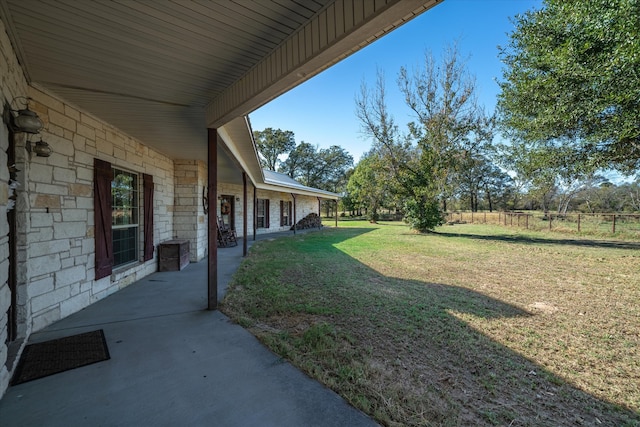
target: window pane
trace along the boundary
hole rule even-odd
[[[257,211],[256,222],[257,228],[265,228],[265,199],[258,199],[257,202]]]
[[[138,225],[139,220],[138,207],[139,202],[138,183],[138,178],[137,174],[117,169],[114,168],[114,178],[111,184],[112,200],[113,249],[114,255],[114,266],[125,264],[130,262],[137,261],[138,257]]]
[[[114,169],[114,179],[112,182],[112,210],[113,208],[112,221],[112,225],[119,225],[138,224],[138,190],[137,175],[132,173],[116,169]]]
[[[113,242],[114,262],[114,266],[125,264],[137,260],[137,236],[138,226],[131,226],[133,227],[119,228],[113,228]]]

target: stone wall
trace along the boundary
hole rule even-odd
[[[9,186],[9,175],[7,151],[9,147],[9,131],[3,120],[0,124],[0,397],[8,385],[10,378],[10,373],[6,365],[8,358],[8,349],[5,344],[8,334],[8,319],[7,312],[11,303],[11,294],[8,281],[9,269],[9,224],[7,218],[7,210],[12,208],[12,204],[9,200],[10,191]],[[0,91],[2,104],[0,108],[4,116],[5,110],[16,96],[27,96],[27,84],[2,22],[0,19]],[[19,314],[24,317],[24,312]],[[18,108],[14,104],[13,108]]]
[[[235,225],[235,229],[238,237],[242,237],[246,235],[243,225],[243,185],[239,185],[219,182],[217,188],[217,193],[219,197],[222,195],[232,195],[234,199],[233,208],[234,209],[233,213]],[[248,206],[248,216],[247,227],[249,231],[248,235],[251,236],[253,228],[253,206],[252,202],[253,198],[253,186],[248,184],[247,192]],[[221,207],[219,201],[216,201],[216,211],[217,216],[221,216]]]
[[[173,237],[174,173],[173,161],[106,123],[41,90],[30,88],[29,94],[34,100],[34,109],[45,124],[41,137],[52,146],[53,154],[46,158],[28,154],[24,167],[30,173],[25,179],[25,193],[29,196],[24,211],[29,213],[25,223],[27,249],[26,254],[27,272],[19,281],[26,283],[31,307],[32,325],[34,332],[61,318],[65,317],[155,271],[157,263],[156,254],[152,260],[114,269],[112,276],[94,281],[94,255],[93,166],[94,158],[109,161],[112,165],[138,174],[147,173],[154,178],[154,246]],[[143,226],[140,216],[140,231]]]
[[[289,230],[294,221],[294,217],[290,218],[290,226],[280,226],[280,201],[289,201],[294,202],[291,193],[282,193],[263,190],[257,190],[257,199],[270,199],[269,208],[270,228],[259,228],[256,230],[257,234],[262,234]],[[316,197],[296,195],[295,204],[295,218],[298,221],[312,212],[318,213],[318,200]],[[250,222],[249,228],[252,228],[252,222]],[[250,203],[251,209],[253,211],[252,203]],[[253,220],[251,215],[251,221]]]
[[[37,87],[28,86],[3,27],[0,27],[0,63],[3,110],[17,96],[30,96],[29,106],[45,123],[40,135],[27,137],[23,132],[14,134],[18,187],[16,192],[15,211],[16,219],[18,339],[13,342],[22,346],[30,334],[99,300],[157,270],[157,249],[151,261],[142,262],[142,244],[143,216],[140,214],[140,261],[114,268],[112,276],[94,280],[95,242],[93,198],[93,158],[109,161],[113,166],[138,174],[146,173],[154,178],[154,245],[174,237],[174,204],[175,184],[173,160],[155,151],[98,118]],[[11,373],[7,368],[8,352],[6,344],[8,319],[7,312],[12,299],[8,284],[9,252],[7,209],[10,205],[8,181],[7,152],[10,134],[4,121],[0,127],[0,395],[6,389]],[[37,157],[30,149],[33,143],[41,138],[52,147],[51,157]],[[14,104],[13,109],[24,108]],[[201,184],[195,181],[194,189]],[[140,207],[143,202],[140,190]],[[199,172],[203,165],[196,165]]]
[[[175,238],[190,239],[190,261],[197,262],[204,258],[206,254],[207,242],[207,227],[202,200],[202,190],[206,187],[207,177],[207,167],[205,162],[197,160],[174,160],[175,170],[175,197],[174,228]]]

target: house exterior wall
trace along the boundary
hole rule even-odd
[[[114,269],[110,277],[94,280],[95,241],[93,197],[93,162],[95,157],[110,162],[113,166],[139,174],[148,173],[154,178],[154,246],[173,237],[174,185],[174,166],[172,160],[152,150],[115,128],[51,95],[30,87],[29,94],[34,100],[34,109],[45,124],[41,137],[51,145],[54,154],[46,158],[28,155],[23,166],[30,173],[25,179],[24,190],[27,196],[25,211],[27,215],[25,227],[27,249],[25,254],[27,272],[19,281],[27,284],[33,332],[59,319],[65,317],[157,270],[157,252],[152,260]],[[140,234],[143,229],[140,215]],[[16,147],[21,153],[25,147]]]
[[[218,195],[233,195],[235,199],[240,198],[234,202],[234,207],[235,229],[239,238],[248,235],[250,239],[253,235],[254,214],[255,212],[253,198],[254,191],[253,187],[249,182],[247,192],[247,224],[248,234],[243,228],[243,186],[226,183],[218,183],[217,189]],[[291,193],[269,191],[260,189],[256,193],[256,198],[261,199],[267,199],[271,202],[269,208],[270,228],[256,228],[256,234],[263,234],[284,231],[288,231],[291,226],[280,226],[280,201],[294,201]],[[299,221],[310,213],[314,213],[319,214],[318,209],[318,201],[317,197],[296,195],[296,220]],[[216,202],[217,210],[217,216],[221,215],[220,208],[220,204]],[[293,216],[291,220],[293,225]]]
[[[199,261],[207,255],[207,222],[202,201],[202,190],[207,184],[207,164],[202,161],[170,159],[96,117],[41,89],[28,85],[3,25],[0,20],[0,93],[2,97],[2,109],[18,96],[31,96],[30,108],[37,113],[45,125],[39,136],[31,136],[30,141],[44,140],[52,147],[51,157],[39,157],[27,150],[32,144],[24,133],[14,134],[16,178],[20,185],[15,192],[15,207],[10,199],[8,153],[10,133],[3,120],[0,124],[0,397],[7,387],[15,364],[9,364],[7,311],[12,302],[9,284],[10,257],[8,209],[13,209],[16,215],[17,339],[12,343],[20,346],[12,353],[18,356],[30,334],[103,298],[158,270],[157,247],[159,243],[176,238],[185,238],[191,241],[191,261]],[[139,174],[150,174],[153,178],[154,255],[150,261],[142,262],[142,244],[143,216],[140,212],[140,261],[114,269],[110,276],[95,281],[94,176],[93,164],[96,158],[110,163],[115,167]],[[234,195],[235,226],[239,236],[252,236],[254,220],[254,187],[249,183],[247,197],[247,230],[243,230],[243,185],[218,183],[218,194]],[[280,226],[280,201],[294,201],[291,193],[257,190],[257,197],[270,199],[270,227],[257,230],[258,234],[289,230],[289,226]],[[298,221],[312,212],[318,213],[318,198],[298,195],[296,199],[296,217]],[[220,215],[220,205],[216,200],[217,214]],[[23,105],[13,105],[14,110]]]
[[[9,384],[11,372],[7,369],[8,349],[5,344],[8,334],[8,317],[7,312],[11,303],[11,294],[8,281],[9,271],[9,225],[7,217],[7,211],[10,207],[9,170],[7,166],[7,150],[9,146],[9,131],[3,120],[0,124],[0,396]],[[0,93],[2,100],[0,107],[4,116],[5,106],[11,102],[16,96],[27,96],[27,84],[17,59],[5,30],[4,24],[0,19]],[[24,317],[24,310],[18,315]]]
[[[225,195],[230,195],[234,197],[233,212],[236,233],[238,237],[243,237],[247,234],[243,228],[243,186],[234,184],[218,182],[217,191],[218,196]],[[247,202],[248,217],[247,221],[248,235],[252,237],[253,229],[253,186],[248,183],[247,188]],[[221,207],[219,201],[215,201],[217,216],[221,217]]]
[[[105,122],[51,94],[27,84],[4,28],[0,27],[0,68],[3,108],[17,96],[31,96],[30,108],[44,121],[44,130],[29,138],[34,142],[41,138],[52,147],[51,157],[39,157],[28,151],[29,144],[25,133],[14,134],[18,187],[15,207],[17,230],[17,339],[12,343],[22,347],[30,334],[99,300],[157,270],[157,249],[152,260],[142,262],[142,245],[143,215],[140,211],[140,261],[121,267],[115,267],[110,276],[95,281],[95,250],[93,168],[94,157],[110,162],[112,166],[139,174],[146,173],[154,178],[154,249],[161,242],[178,236],[174,224],[174,204],[178,201],[183,208],[183,200],[175,198],[176,181],[173,160],[151,149]],[[12,300],[8,282],[9,266],[9,250],[7,209],[10,204],[8,157],[9,132],[4,121],[0,125],[0,396],[8,385],[15,363],[6,366],[9,358],[7,345],[8,323],[7,311]],[[196,223],[203,218],[199,198],[193,197],[191,209],[196,209]],[[186,167],[181,167],[180,185],[185,185]],[[196,180],[189,191],[197,189],[200,183]],[[201,180],[203,164],[197,164]],[[13,105],[14,110],[24,105]],[[19,355],[21,348],[13,351]]]
[[[174,237],[190,240],[190,262],[196,262],[201,260],[206,256],[207,242],[207,223],[205,219],[204,206],[202,202],[202,192],[207,182],[207,167],[205,162],[197,160],[175,160],[175,184]]]
[[[289,230],[291,226],[280,226],[280,201],[294,201],[291,193],[276,192],[265,190],[258,190],[256,197],[259,199],[270,199],[269,208],[270,228],[258,228],[256,231],[257,234],[262,234]],[[295,200],[295,217],[297,222],[306,216],[311,213],[319,214],[318,209],[318,198],[309,196],[296,195]],[[294,220],[292,216],[290,220],[292,226]],[[250,203],[253,212],[253,203]]]

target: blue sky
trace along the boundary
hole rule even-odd
[[[378,69],[384,72],[390,111],[401,128],[412,119],[400,98],[396,82],[398,72],[402,66],[412,69],[421,65],[426,51],[431,51],[438,59],[444,46],[457,42],[461,55],[467,58],[468,71],[476,78],[479,100],[490,113],[495,108],[496,96],[499,90],[496,80],[502,76],[502,66],[498,58],[498,45],[506,45],[513,25],[509,18],[526,11],[541,8],[541,0],[447,0],[370,45],[250,114],[250,118],[253,130],[262,130],[269,127],[294,132],[297,144],[303,141],[324,148],[334,145],[340,145],[353,156],[355,163],[371,146],[371,142],[363,137],[360,131],[360,124],[355,114],[355,99],[364,80],[370,88],[374,84]]]

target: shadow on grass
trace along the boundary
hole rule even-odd
[[[341,394],[350,402],[386,425],[504,425],[553,426],[596,425],[625,426],[640,425],[640,414],[605,401],[581,390],[540,365],[492,339],[471,324],[500,329],[494,319],[529,318],[533,315],[517,307],[466,288],[417,280],[406,280],[386,276],[348,255],[362,248],[350,245],[349,240],[375,230],[367,228],[346,228],[306,236],[297,239],[274,241],[257,247],[230,289],[221,309],[232,318],[245,325],[272,349]],[[287,256],[287,262],[278,261],[284,252]]]
[[[450,237],[465,238],[477,240],[496,241],[511,243],[530,244],[572,245],[573,246],[601,248],[616,249],[623,249],[640,250],[640,242],[603,240],[591,239],[565,239],[537,238],[528,236],[508,235],[483,235],[461,232],[447,232],[437,231],[433,233],[445,237]]]

